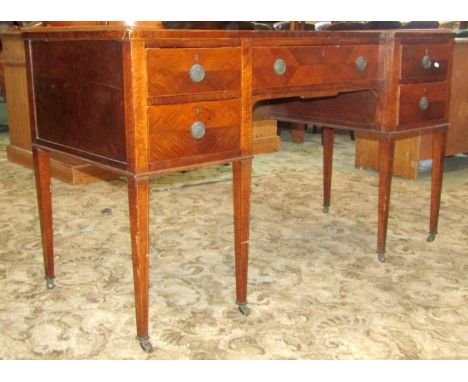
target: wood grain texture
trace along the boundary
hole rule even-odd
[[[401,68],[401,81],[408,81],[427,82],[444,81],[447,79],[450,62],[452,58],[452,48],[450,44],[431,44],[411,45],[403,44],[401,47],[402,51],[401,55],[402,59]],[[424,68],[422,64],[422,60],[425,55],[430,57],[431,62],[430,67]]]
[[[53,227],[52,218],[51,174],[50,165],[50,155],[47,151],[33,147],[34,164],[36,185],[38,205],[41,233],[44,265],[45,277],[48,278],[53,279],[55,275],[54,264]]]
[[[416,179],[418,174],[419,159],[418,155],[420,142],[422,137],[418,136],[404,139],[398,139],[395,144],[393,167],[393,175],[398,176],[402,176],[411,179]],[[378,139],[366,138],[359,135],[356,135],[355,158],[355,167],[368,169],[369,168],[378,169],[378,148],[379,144]]]
[[[205,93],[217,92],[226,93],[233,92],[240,93],[241,77],[241,48],[197,48],[175,49],[147,49],[148,81],[148,96],[153,97],[164,97],[174,95],[205,94],[205,99],[212,99],[212,95]],[[191,67],[196,64],[201,65],[204,69],[204,78],[199,82],[193,82],[189,74]]]
[[[213,154],[225,154],[228,156],[240,151],[241,102],[237,100],[224,101],[202,102],[174,105],[161,105],[148,108],[148,122],[150,146],[149,161],[153,164],[172,160],[181,159],[191,160],[200,157],[206,160]],[[205,124],[205,135],[199,139],[192,136],[191,127],[197,120]],[[160,166],[165,166],[161,163]]]
[[[447,85],[444,81],[441,83],[429,83],[421,84],[401,85],[399,92],[400,96],[399,101],[398,128],[403,129],[432,121],[447,121],[448,117],[448,108]],[[426,110],[420,107],[420,101],[422,97],[427,97],[429,104]]]
[[[71,149],[85,153],[97,161],[113,161],[122,163],[126,161],[123,105],[122,58],[122,46],[120,42],[102,41],[31,41],[32,79],[34,90],[36,125],[33,141],[51,142],[62,147],[64,151]]]
[[[264,88],[305,86],[372,80],[377,80],[378,68],[378,46],[345,46],[323,47],[271,47],[267,48],[255,47],[252,54],[253,66],[253,89]],[[280,76],[274,72],[274,64],[277,59],[283,59],[286,64],[286,72]],[[359,56],[365,57],[367,61],[366,67],[361,71],[356,69],[356,61]]]
[[[233,190],[234,212],[235,253],[236,292],[236,303],[243,304],[247,303],[247,287],[248,265],[249,241],[250,205],[251,175],[252,169],[252,159],[233,162]]]
[[[149,218],[148,214],[149,202],[149,186],[147,178],[137,178],[130,176],[127,178],[128,186],[128,192],[130,223],[130,230],[131,240],[135,303],[137,334],[138,337],[148,337],[149,291]]]
[[[149,168],[148,160],[149,148],[147,111],[146,96],[147,98],[147,69],[144,46],[144,41],[130,41],[123,44],[123,66],[124,100],[126,153],[128,160],[127,170],[134,173],[139,172],[147,172]]]
[[[25,44],[21,37],[21,30],[10,30],[2,34],[2,42],[4,46],[1,59],[5,68],[5,80],[9,95],[7,104],[8,110],[8,122],[10,134],[10,143],[7,147],[7,156],[8,160],[29,168],[34,167],[31,143],[31,124],[30,120],[25,52]],[[109,179],[113,177],[111,173],[76,159],[71,160],[60,156],[55,153],[51,153],[51,167],[52,177],[70,184],[81,184],[95,182],[104,179]]]
[[[252,121],[252,152],[254,155],[257,154],[279,151],[281,144],[281,140],[277,133],[277,121],[273,119],[268,119],[266,120]]]
[[[280,120],[293,121],[300,121],[311,124],[315,122],[326,120],[330,123],[339,124],[351,127],[378,129],[374,122],[378,99],[378,95],[374,92],[370,91],[363,91],[361,92],[356,92],[340,94],[334,97],[327,97],[312,99],[290,100],[272,103],[269,110],[269,116]]]
[[[391,186],[393,165],[394,149],[394,139],[387,137],[383,137],[379,142],[379,172],[378,195],[378,211],[377,234],[377,253],[384,254],[386,250],[386,242],[388,221],[390,205]]]
[[[436,129],[432,136],[432,167],[431,190],[430,214],[429,233],[433,234],[437,234],[441,196],[445,154],[447,137],[447,128],[443,129]]]
[[[454,46],[453,63],[451,82],[451,89],[449,115],[450,126],[447,138],[447,146],[446,151],[447,155],[452,155],[459,153],[468,152],[468,70],[467,66],[468,58],[468,38],[463,39],[457,39]]]
[[[8,124],[10,132],[10,145],[31,151],[31,136],[29,114],[28,87],[27,84],[26,65],[24,43],[19,32],[2,33],[2,43],[3,47],[2,54],[2,62],[5,80],[5,88],[7,95]]]

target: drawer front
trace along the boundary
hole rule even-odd
[[[452,50],[450,44],[426,44],[417,45],[403,44],[401,48],[402,49],[401,80],[407,80],[425,82],[429,82],[442,81],[446,80],[448,74],[448,70],[451,58]]]
[[[212,48],[166,49],[147,49],[148,96],[153,97],[193,94],[216,92],[240,92],[241,76],[241,48]]]
[[[253,49],[253,89],[292,86],[308,86],[339,83],[341,84],[367,80],[376,80],[378,76],[378,46],[368,45],[357,45],[359,46],[291,47],[264,48],[260,47]]]
[[[211,156],[220,160],[224,152],[227,156],[240,151],[241,100],[202,102],[174,105],[164,105],[148,107],[148,116],[150,143],[149,163],[186,159],[194,163],[198,162],[197,158],[209,161]]]
[[[447,120],[448,92],[448,88],[446,83],[429,83],[427,84],[416,84],[400,85],[399,94],[399,108],[398,125],[403,129],[405,125],[418,124],[425,122],[439,120]]]

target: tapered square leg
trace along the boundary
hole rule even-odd
[[[378,218],[377,247],[377,251],[378,257],[381,262],[385,261],[386,238],[390,203],[391,186],[393,171],[394,143],[394,139],[390,137],[382,137],[379,141],[379,173]]]
[[[437,233],[439,213],[440,206],[442,185],[444,165],[447,136],[447,129],[444,128],[433,132],[432,139],[432,158],[433,160],[432,165],[431,196],[430,213],[429,234],[427,240],[429,242],[434,240]]]
[[[46,284],[48,289],[54,288],[54,263],[53,240],[52,210],[51,189],[51,178],[50,155],[48,151],[36,147],[32,147],[33,155],[37,194],[38,206],[42,241],[44,265]]]
[[[233,162],[233,184],[234,216],[235,248],[236,291],[236,301],[242,314],[246,315],[250,314],[247,305],[247,285],[248,263],[249,241],[250,202],[251,183],[252,159],[238,161]]]
[[[333,159],[334,129],[326,127],[324,127],[322,132],[323,144],[323,212],[327,213],[329,210],[331,198],[331,187],[332,173]]]
[[[147,178],[137,178],[130,176],[128,178],[128,189],[131,238],[135,301],[137,336],[141,346],[146,352],[151,352],[153,349],[149,339],[148,326],[149,304],[149,210],[149,184]]]

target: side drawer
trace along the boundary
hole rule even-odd
[[[153,48],[147,49],[148,97],[161,97],[173,95],[181,95],[218,92],[240,92],[241,82],[241,48],[189,48],[185,49],[171,48]]]
[[[201,102],[173,105],[162,105],[148,107],[148,119],[150,144],[149,153],[149,163],[171,161],[172,166],[176,164],[182,165],[202,161],[223,159],[223,156],[232,157],[234,153],[239,154],[240,146],[241,104],[240,100]],[[156,167],[165,167],[163,163]],[[179,160],[180,164],[173,162]]]
[[[440,81],[446,81],[448,74],[448,70],[451,58],[452,50],[450,44],[423,44],[419,45],[403,44],[401,47],[402,51],[401,76],[401,80],[405,81],[431,82]]]
[[[448,92],[448,87],[446,83],[428,83],[426,84],[416,84],[400,85],[399,90],[399,104],[398,127],[403,128],[407,125],[423,123],[427,121],[443,120],[447,120]]]
[[[253,89],[283,87],[288,86],[295,87],[327,84],[350,83],[358,81],[378,80],[378,46],[372,45],[360,45],[348,46],[337,46],[311,47],[304,46],[294,47],[258,47],[253,49]]]

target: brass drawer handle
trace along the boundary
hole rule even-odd
[[[429,107],[429,101],[428,97],[424,96],[420,98],[419,105],[420,109],[425,110]]]
[[[287,67],[286,62],[282,59],[277,59],[275,62],[273,67],[276,74],[279,75],[283,75],[286,71]]]
[[[429,69],[431,67],[432,61],[430,56],[426,55],[422,58],[421,63],[422,67],[425,69]]]
[[[205,126],[203,122],[199,121],[196,121],[192,124],[191,128],[191,132],[192,136],[196,139],[201,139],[205,134]]]
[[[205,75],[205,71],[202,65],[200,64],[194,64],[190,69],[189,73],[191,80],[195,83],[201,82],[204,79]]]
[[[358,71],[363,71],[367,65],[367,61],[365,57],[363,56],[359,56],[356,60],[355,64]]]

